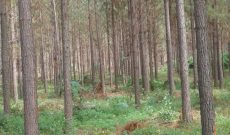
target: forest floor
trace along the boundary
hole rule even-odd
[[[181,115],[181,107],[180,84],[177,78],[175,82],[177,90],[175,90],[172,97],[169,96],[165,86],[166,72],[162,72],[159,76],[161,76],[161,80],[150,83],[154,86],[154,90],[147,94],[142,96],[141,102],[141,106],[139,109],[135,109],[133,94],[130,94],[132,89],[129,83],[120,86],[119,92],[112,92],[115,91],[107,86],[106,87],[107,96],[100,97],[96,97],[90,95],[91,87],[86,85],[84,88],[85,93],[80,96],[74,97],[74,106],[73,123],[74,131],[73,135],[116,135],[131,131],[130,133],[134,135],[200,135],[201,133],[199,103],[199,99],[198,90],[191,88],[191,98],[193,118],[193,122],[189,124],[182,123],[180,119]],[[58,98],[54,96],[51,84],[48,89],[48,93],[44,93],[44,90],[40,84],[38,88],[39,122],[40,135],[62,135],[63,133],[64,121],[63,108],[63,98]],[[222,90],[214,89],[214,96],[216,116],[216,127],[217,135],[230,135],[230,130],[229,126],[230,124],[230,78],[225,78],[225,89]],[[11,106],[12,114],[6,118],[0,114],[0,135],[23,135],[23,108],[22,99],[17,103],[12,103]],[[0,105],[1,109],[0,111],[2,114],[2,97],[0,97]]]

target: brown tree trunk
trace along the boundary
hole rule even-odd
[[[1,42],[2,40],[1,47],[2,51],[1,55],[2,63],[2,76],[3,92],[3,96],[4,112],[5,114],[9,114],[10,112],[10,79],[11,81],[10,74],[10,47],[8,44],[8,22],[7,11],[9,7],[6,6],[9,6],[8,0],[2,0],[0,4],[1,16]]]
[[[184,8],[184,0],[177,0],[176,2],[177,10],[178,28],[179,49],[180,59],[180,73],[181,77],[182,95],[182,118],[184,122],[191,122],[192,120],[191,104],[190,99],[189,87],[188,70],[187,54],[187,50],[186,31],[185,23]]]
[[[18,100],[18,82],[17,75],[18,77],[17,64],[17,50],[16,50],[18,45],[17,42],[17,35],[16,26],[15,28],[16,24],[17,10],[16,5],[13,0],[11,0],[11,36],[12,34],[11,38],[12,42],[11,40],[12,46],[12,59],[13,73],[12,71],[13,75],[12,81],[13,85],[13,92],[14,90],[13,95],[14,101],[17,102]]]
[[[192,44],[193,56],[193,70],[194,84],[194,88],[197,88],[198,79],[197,64],[197,55],[196,40],[195,26],[194,17],[194,9],[191,7],[190,13],[191,12],[190,18],[191,28]],[[191,6],[193,3],[193,1],[191,0],[190,1]]]
[[[169,8],[169,2],[168,0],[164,0],[165,17],[166,32],[166,36],[167,52],[167,57],[168,73],[168,78],[169,90],[169,94],[172,95],[174,89],[175,89],[173,77],[173,55],[172,51],[171,36],[170,23]]]
[[[147,19],[147,33],[148,43],[149,55],[149,59],[150,79],[151,81],[154,80],[153,66],[154,66],[153,59],[153,50],[152,35],[153,35],[151,29],[152,25],[151,24],[151,17],[152,17],[150,13],[150,5],[151,7],[150,3],[151,3],[150,1],[146,1],[146,5]]]
[[[216,26],[217,40],[216,38],[217,42],[217,43],[216,47],[217,45],[217,51],[216,49],[217,53],[217,57],[218,71],[219,88],[221,89],[225,86],[222,85],[224,85],[223,70],[222,63],[221,48],[221,43],[220,39],[221,40],[220,36],[218,23],[217,22],[215,28]]]
[[[147,48],[146,44],[143,42],[143,34],[142,29],[143,31],[142,16],[142,2],[143,2],[142,0],[138,0],[138,15],[139,31],[139,38],[140,54],[141,57],[140,58],[142,70],[142,80],[145,92],[149,92],[150,88],[149,79],[148,66],[149,68],[148,63],[149,63],[148,61]]]
[[[88,14],[89,22],[89,34],[90,44],[91,58],[91,66],[92,78],[92,82],[93,88],[94,90],[96,85],[95,78],[96,77],[95,70],[95,55],[93,41],[93,37],[91,20],[90,7],[90,0],[88,0],[88,12],[89,16]]]
[[[61,67],[60,46],[61,46],[60,41],[60,36],[58,22],[58,17],[56,7],[56,2],[55,0],[51,0],[52,17],[53,33],[54,31],[53,35],[54,43],[54,52],[53,56],[54,62],[54,90],[56,95],[58,95],[59,94],[61,89],[60,90],[61,86]]]
[[[198,83],[199,89],[200,103],[201,115],[202,131],[202,135],[214,135],[215,129],[215,115],[213,103],[212,87],[210,75],[210,68],[208,52],[207,47],[208,47],[207,38],[207,29],[206,10],[205,12],[206,6],[205,7],[206,2],[203,0],[195,0],[195,5],[194,5],[196,28],[196,34],[198,61]]]
[[[133,65],[133,83],[135,95],[135,101],[136,107],[140,107],[140,96],[141,92],[140,94],[139,81],[139,71],[138,54],[138,45],[139,44],[135,43],[135,33],[134,35],[135,30],[134,15],[134,5],[138,4],[137,3],[136,1],[130,0],[129,0],[130,14],[130,33],[132,51],[133,62],[132,67]]]
[[[41,62],[40,60],[41,64],[41,76],[42,80],[41,78],[45,91],[46,94],[47,92],[47,81],[46,77],[45,64],[45,59],[44,54],[45,56],[44,49],[44,39],[43,30],[42,26],[43,26],[43,22],[42,11],[40,11],[40,21],[42,25],[41,28],[40,27],[41,41],[40,52],[40,56]]]
[[[76,41],[75,36],[76,30],[75,32],[75,27],[73,26],[74,27],[72,33],[72,71],[74,76],[73,77],[74,80],[77,80],[76,75]]]
[[[70,52],[70,45],[68,39],[68,31],[69,33],[68,26],[69,23],[68,18],[68,0],[62,0],[61,3],[61,13],[62,31],[62,36],[63,54],[63,68],[64,86],[64,105],[65,123],[65,133],[68,134],[71,132],[72,128],[72,116],[73,112],[72,107],[72,98],[71,85],[70,80],[71,82],[71,73],[70,68],[71,70],[70,63],[71,59]]]
[[[20,0],[19,3],[19,11],[20,25],[21,43],[22,43],[21,47],[22,53],[21,51],[22,57],[22,67],[23,75],[22,73],[23,82],[24,106],[25,132],[26,135],[37,135],[39,134],[38,127],[38,116],[37,112],[36,91],[35,71],[34,50],[34,40],[32,36],[33,35],[32,28],[31,5],[31,1],[29,0]]]
[[[110,36],[110,31],[109,27],[110,29],[109,24],[109,13],[108,4],[109,6],[108,0],[106,0],[106,27],[107,35],[108,49],[108,57],[109,71],[110,83],[110,87],[112,87],[112,82],[113,84],[112,79],[112,72],[111,57],[111,51],[110,47],[111,49]]]
[[[112,16],[112,37],[113,51],[114,63],[115,79],[115,88],[117,91],[118,87],[118,73],[119,69],[117,68],[119,68],[118,53],[118,48],[116,42],[116,34],[115,30],[116,32],[115,28],[116,30],[115,25],[115,17],[114,13],[115,15],[114,11],[115,13],[114,9],[115,11],[114,7],[115,8],[114,6],[115,0],[111,0],[112,2],[111,6],[112,10],[111,8],[112,14],[111,12]]]
[[[96,33],[97,39],[97,45],[99,49],[99,54],[100,70],[100,75],[101,89],[104,94],[104,56],[103,47],[101,43],[100,44],[99,30],[98,25],[98,21],[97,17],[98,19],[96,8],[97,3],[96,0],[94,0],[94,3],[95,17]]]

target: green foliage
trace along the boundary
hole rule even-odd
[[[194,65],[193,61],[193,57],[189,57],[188,59],[188,63],[189,69],[193,69]]]
[[[80,89],[81,91],[81,86],[79,82],[74,80],[71,81],[72,97],[73,96],[74,97],[78,96]]]
[[[132,134],[135,135],[153,135],[158,134],[158,129],[154,127],[147,127],[149,128],[144,128],[135,130]]]
[[[53,112],[45,111],[41,113],[40,112],[39,123],[39,128],[40,132],[45,134],[52,135],[52,134],[55,135],[62,135],[63,133],[64,121],[64,117],[63,112]]]
[[[14,135],[20,135],[24,134],[23,122],[23,118],[20,116],[16,115],[8,116],[4,116],[3,112],[1,115],[0,113],[0,130],[4,132],[5,134]]]
[[[227,69],[229,66],[229,54],[225,53],[224,53],[223,57],[223,61],[224,69]]]
[[[168,121],[171,120],[175,119],[175,118],[177,115],[177,113],[173,110],[172,105],[172,101],[170,96],[168,95],[166,95],[162,101],[162,107],[160,111],[159,112],[159,118],[162,120]]]
[[[151,90],[161,90],[166,89],[166,88],[163,81],[161,80],[152,80],[150,83],[151,86]]]

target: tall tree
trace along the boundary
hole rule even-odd
[[[114,62],[115,78],[115,88],[117,91],[118,87],[118,73],[119,69],[117,68],[119,68],[118,63],[119,65],[118,56],[118,48],[116,42],[116,35],[115,28],[116,30],[115,25],[115,0],[110,0],[112,1],[111,4],[112,2],[111,6],[112,10],[111,8],[112,19],[112,23],[111,21],[112,25],[112,36],[113,52]]]
[[[1,35],[2,47],[1,45],[2,52],[1,56],[2,60],[2,72],[3,90],[3,94],[4,112],[5,114],[9,114],[10,112],[10,78],[11,80],[10,75],[10,58],[9,54],[10,50],[10,46],[8,44],[8,23],[7,10],[8,10],[7,6],[9,6],[8,0],[1,0],[0,6],[1,8]]]
[[[184,0],[177,0],[176,3],[177,11],[178,29],[179,48],[180,62],[180,71],[182,91],[182,118],[184,122],[191,122],[192,120],[191,105],[189,89],[188,70],[187,54],[187,50],[186,31],[185,23],[184,4]]]
[[[99,54],[100,70],[100,80],[102,92],[104,93],[104,56],[103,47],[100,41],[100,38],[98,24],[98,19],[96,6],[97,4],[96,0],[94,0],[94,3],[95,17],[96,33],[97,39],[97,45],[99,49]]]
[[[202,135],[214,135],[215,133],[215,114],[213,104],[213,100],[212,89],[211,84],[212,86],[210,75],[210,68],[208,52],[207,33],[207,19],[205,7],[206,3],[204,0],[194,0],[195,4],[194,5],[196,29],[196,39],[198,55],[198,82],[200,101],[201,116],[202,130]]]
[[[39,134],[38,127],[38,120],[36,96],[36,91],[35,72],[34,51],[34,43],[32,28],[31,23],[32,25],[31,8],[31,1],[29,0],[20,0],[19,3],[19,11],[20,25],[21,45],[22,63],[22,67],[23,75],[22,73],[23,81],[23,91],[24,105],[25,133],[27,135],[37,135]]]
[[[146,45],[143,41],[143,34],[142,30],[143,32],[142,16],[143,12],[142,11],[142,5],[143,1],[142,0],[138,0],[138,16],[139,32],[138,36],[139,38],[140,54],[141,67],[142,71],[142,79],[145,92],[149,92],[150,87],[149,80],[149,74],[148,70],[149,72],[148,64],[149,64],[147,48],[147,43]]]
[[[61,85],[61,66],[60,49],[61,45],[60,40],[60,35],[58,21],[58,16],[56,7],[57,3],[56,5],[56,0],[51,0],[51,5],[50,3],[51,7],[52,13],[51,19],[52,17],[51,21],[52,19],[53,32],[54,48],[53,61],[54,59],[54,86],[55,94],[58,95],[60,91]]]
[[[191,31],[192,40],[191,44],[192,42],[193,57],[193,70],[194,84],[194,88],[197,88],[198,79],[197,66],[197,55],[196,40],[195,26],[194,15],[194,9],[192,5],[190,11],[190,15]],[[191,5],[195,4],[193,2],[193,0],[190,0],[190,5]]]
[[[93,40],[92,25],[91,19],[90,8],[90,0],[88,0],[88,12],[89,24],[88,28],[89,26],[89,36],[90,42],[89,40],[90,44],[91,58],[91,67],[92,77],[92,81],[93,89],[94,89],[96,84],[95,83],[95,74],[96,76],[95,71],[95,56],[94,49]]]
[[[112,72],[111,57],[111,50],[110,47],[111,49],[110,36],[110,30],[109,23],[110,25],[109,18],[109,6],[108,8],[109,3],[108,0],[106,0],[106,29],[107,35],[108,49],[108,59],[109,69],[110,83],[110,88],[112,85]]]
[[[173,54],[172,50],[171,37],[170,20],[169,11],[169,0],[164,0],[164,4],[165,16],[165,22],[166,32],[166,36],[167,52],[167,58],[168,72],[168,76],[169,92],[171,96],[172,94],[174,89],[175,89],[173,77]]]
[[[17,48],[18,44],[17,43],[17,33],[16,26],[17,22],[16,24],[17,16],[17,7],[14,0],[11,0],[11,39],[12,51],[11,49],[12,53],[12,62],[13,66],[12,71],[13,69],[12,73],[13,73],[12,77],[13,87],[13,92],[14,90],[13,95],[14,101],[17,102],[18,100],[18,82],[17,75],[18,77],[17,64],[17,53],[18,55]]]
[[[68,27],[68,2],[70,1],[66,0],[62,0],[61,3],[61,16],[62,36],[63,54],[63,68],[64,86],[64,105],[65,123],[65,131],[68,135],[71,132],[72,128],[72,112],[73,114],[72,105],[72,98],[71,85],[70,80],[71,82],[71,68],[70,63],[71,59],[70,52],[70,45],[68,37],[69,34],[67,33],[69,32]]]
[[[133,83],[135,95],[135,103],[137,108],[140,107],[140,96],[139,79],[139,71],[138,54],[138,43],[135,43],[135,35],[137,35],[133,32],[135,32],[134,14],[134,7],[137,3],[136,0],[135,1],[133,0],[129,0],[129,8],[130,12],[129,16],[130,24],[130,36],[132,52],[133,62],[132,66],[133,70]]]

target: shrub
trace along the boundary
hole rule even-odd
[[[176,116],[177,113],[172,109],[172,103],[171,99],[169,95],[166,95],[162,101],[162,107],[160,111],[159,112],[159,117],[161,120],[170,121],[168,120],[173,120]]]

